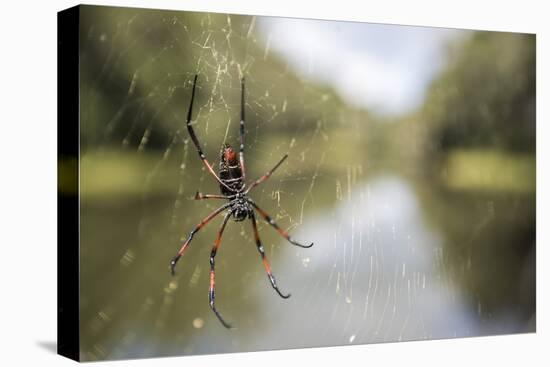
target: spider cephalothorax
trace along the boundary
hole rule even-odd
[[[191,241],[195,233],[221,212],[229,210],[225,215],[210,255],[210,275],[209,304],[214,313],[225,327],[230,328],[229,324],[225,321],[215,307],[215,257],[221,242],[221,237],[227,223],[231,216],[237,221],[251,220],[254,233],[254,238],[270,283],[277,293],[284,298],[288,298],[291,294],[284,294],[279,290],[266,257],[264,249],[259,236],[255,216],[255,210],[282,236],[294,245],[305,248],[310,248],[313,244],[305,246],[295,241],[282,229],[277,225],[275,221],[252,200],[248,197],[248,193],[255,187],[269,178],[274,171],[278,168],[287,157],[286,155],[269,171],[246,187],[245,180],[244,147],[244,137],[245,133],[244,122],[245,118],[244,85],[244,79],[241,80],[241,109],[240,134],[240,146],[238,155],[229,144],[224,144],[221,149],[219,171],[217,175],[203,153],[198,140],[191,125],[192,112],[197,78],[196,74],[193,83],[191,98],[186,124],[190,136],[198,152],[200,158],[212,176],[216,179],[220,186],[221,195],[204,194],[197,192],[195,196],[195,200],[210,199],[225,199],[230,201],[211,213],[198,224],[190,233],[170,263],[172,274],[174,274],[176,264],[184,253]]]
[[[231,202],[230,212],[232,212],[235,221],[242,221],[249,218],[253,215],[253,208],[247,200],[242,194],[237,194],[237,197],[233,200]]]

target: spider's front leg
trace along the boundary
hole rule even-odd
[[[231,188],[224,182],[217,175],[211,165],[206,158],[206,157],[201,148],[200,144],[192,126],[192,114],[195,95],[196,86],[198,75],[195,75],[191,94],[191,98],[186,121],[186,126],[191,139],[195,146],[198,154],[203,163],[209,172],[218,182],[220,184],[226,188],[231,191],[236,191]]]
[[[245,194],[247,194],[255,187],[268,179],[273,173],[285,160],[288,156],[288,154],[285,154],[276,165],[262,176],[255,181],[251,183],[251,184],[245,192]]]
[[[239,133],[240,137],[240,142],[239,157],[242,175],[243,182],[246,178],[246,173],[244,160],[245,126],[245,86],[244,77],[241,80],[241,116]]]

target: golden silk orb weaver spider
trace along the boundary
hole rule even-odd
[[[250,219],[258,252],[261,256],[262,262],[272,287],[283,299],[291,296],[280,291],[273,275],[260,238],[256,222],[255,211],[285,239],[292,244],[299,247],[306,248],[313,247],[313,243],[306,246],[295,241],[288,233],[278,226],[276,222],[247,195],[251,190],[269,178],[288,156],[286,153],[273,168],[247,186],[245,182],[246,174],[244,158],[245,120],[245,90],[244,77],[241,81],[241,95],[240,146],[238,156],[234,149],[228,144],[224,144],[221,149],[218,175],[204,155],[191,123],[193,106],[198,75],[195,75],[191,94],[191,98],[186,121],[187,130],[197,150],[199,156],[208,171],[215,179],[219,183],[221,195],[196,193],[195,200],[212,199],[224,199],[229,201],[212,212],[198,223],[188,236],[177,253],[170,262],[171,273],[175,276],[175,267],[179,259],[183,256],[195,234],[219,214],[227,210],[217,234],[210,256],[210,283],[208,296],[210,307],[224,327],[231,328],[230,324],[225,321],[215,306],[215,257],[220,245],[223,232],[228,221],[232,216],[235,221],[242,221]]]

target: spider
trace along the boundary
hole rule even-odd
[[[228,144],[223,144],[220,153],[220,161],[218,174],[217,175],[206,158],[201,148],[191,123],[196,84],[198,75],[194,76],[191,98],[186,121],[187,130],[197,150],[199,156],[207,169],[219,184],[221,195],[203,194],[197,191],[194,200],[213,199],[225,199],[229,201],[201,220],[190,233],[177,253],[170,262],[171,273],[175,276],[175,266],[188,247],[195,234],[215,217],[219,214],[227,210],[211,251],[210,258],[210,283],[208,296],[210,307],[224,327],[231,329],[231,325],[225,321],[215,306],[215,257],[220,245],[222,235],[228,221],[232,217],[237,222],[250,219],[257,248],[261,257],[262,262],[272,287],[284,300],[291,295],[280,291],[265,254],[259,235],[256,222],[255,211],[284,238],[292,244],[299,247],[306,248],[313,246],[313,242],[307,246],[299,243],[289,236],[287,232],[280,228],[274,220],[252,200],[248,197],[248,193],[254,188],[269,178],[289,155],[285,154],[274,167],[247,187],[245,183],[244,143],[245,131],[245,90],[244,77],[241,81],[241,98],[240,147],[238,157],[236,151]]]

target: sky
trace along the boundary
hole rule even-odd
[[[427,88],[430,82],[444,64],[445,56],[445,45],[452,39],[468,33],[469,31],[451,29],[363,23],[268,17],[260,17],[259,22],[259,29],[270,52],[274,52],[287,61],[302,78],[330,85],[349,103],[355,106],[368,109],[381,115],[396,116],[412,111],[422,103]]]

